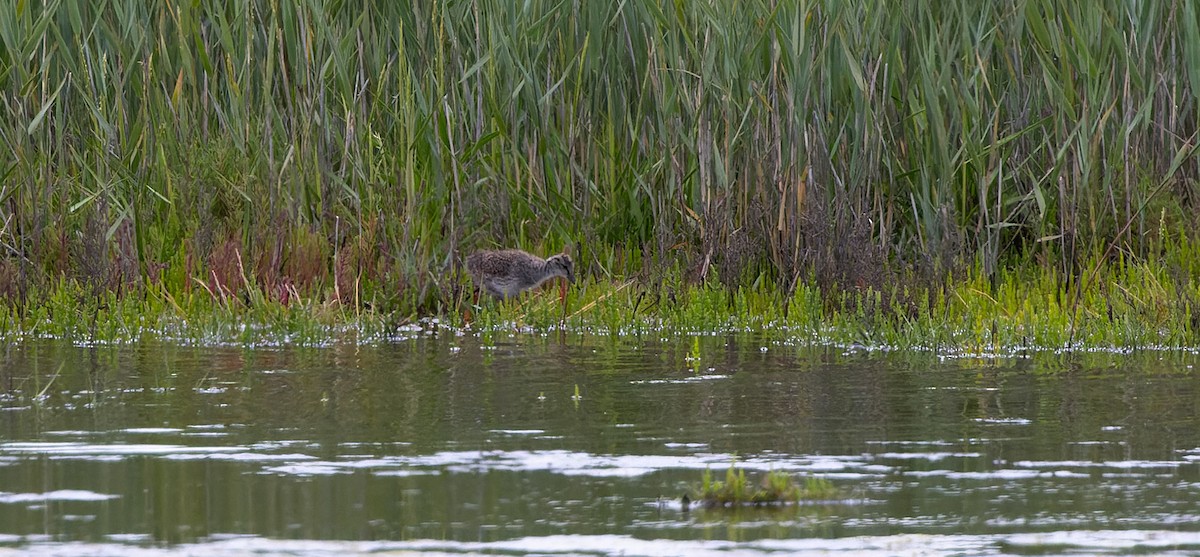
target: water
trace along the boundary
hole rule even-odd
[[[0,356],[0,553],[51,555],[346,555],[402,552],[595,555],[934,554],[1193,554],[1200,550],[1200,381],[1195,354],[1158,352],[1039,355],[987,359],[945,358],[923,353],[875,354],[843,348],[799,348],[750,336],[615,338],[595,336],[419,335],[377,347],[275,348],[186,347],[148,343],[116,347],[77,347],[49,340],[10,345]],[[833,501],[777,509],[681,510],[678,499],[710,468],[720,474],[734,460],[752,475],[772,469],[833,480],[844,495]]]

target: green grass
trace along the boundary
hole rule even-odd
[[[764,473],[758,485],[752,484],[747,478],[744,470],[738,469],[733,464],[726,470],[724,481],[714,479],[711,470],[707,469],[703,473],[699,487],[694,491],[694,498],[700,505],[710,508],[734,507],[746,505],[756,506],[789,504],[805,500],[831,500],[840,496],[840,492],[829,480],[808,476],[798,483],[792,475],[783,472],[771,471]]]
[[[783,323],[810,336],[874,344],[982,347],[991,344],[1058,346],[1069,343],[1195,345],[1191,315],[1200,269],[1196,133],[1200,109],[1200,9],[1191,3],[1029,0],[956,4],[791,0],[583,3],[490,1],[380,4],[358,0],[256,0],[147,3],[133,0],[9,2],[0,11],[0,147],[12,155],[0,162],[0,290],[7,332],[118,337],[161,328],[226,336],[219,319],[244,319],[303,336],[344,326],[372,334],[427,315],[459,320],[464,298],[461,261],[473,249],[510,245],[544,253],[575,245],[580,273],[595,282],[572,299],[572,326],[609,330],[660,327],[754,327]],[[484,326],[547,325],[561,310],[538,304],[479,313]]]
[[[792,345],[840,345],[874,349],[908,349],[961,354],[1008,354],[1025,351],[1163,349],[1195,349],[1198,343],[1195,300],[1200,298],[1200,285],[1193,280],[1183,284],[1163,264],[1127,263],[1098,266],[1095,281],[1064,294],[1057,271],[1032,264],[988,278],[978,270],[929,288],[919,289],[899,284],[888,290],[863,289],[826,293],[804,281],[790,295],[769,281],[731,291],[714,279],[705,284],[620,282],[585,277],[569,290],[564,304],[555,284],[503,303],[484,298],[475,306],[466,294],[433,317],[389,308],[387,299],[343,301],[332,292],[290,299],[287,304],[258,295],[228,297],[197,288],[175,295],[163,286],[147,285],[136,293],[96,292],[85,284],[66,279],[29,295],[29,302],[0,312],[0,333],[8,340],[47,336],[83,342],[126,342],[158,338],[194,343],[325,345],[331,343],[381,343],[433,329],[519,335],[562,330],[573,333],[623,335],[752,333]],[[458,289],[469,293],[470,284],[462,282]]]

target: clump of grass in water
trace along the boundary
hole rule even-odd
[[[804,500],[828,500],[837,497],[839,492],[831,482],[825,479],[810,476],[805,478],[802,484],[787,473],[772,470],[763,475],[757,488],[750,484],[744,471],[731,464],[726,472],[724,481],[714,479],[711,469],[706,469],[702,477],[700,486],[694,493],[696,502],[707,508],[733,507],[746,505],[759,506],[792,504]],[[684,502],[685,507],[690,505],[690,499],[685,495]]]

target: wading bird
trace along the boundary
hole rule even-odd
[[[480,251],[472,254],[467,258],[466,265],[476,287],[501,300],[512,298],[522,292],[533,288],[554,277],[564,277],[568,283],[574,283],[574,264],[567,250],[545,259],[518,249],[509,249],[494,251]]]

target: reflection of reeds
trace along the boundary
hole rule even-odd
[[[177,295],[203,280],[212,291],[260,289],[268,300],[290,293],[414,313],[445,310],[458,286],[459,253],[496,244],[534,249],[579,241],[593,254],[580,267],[603,276],[715,278],[732,290],[770,280],[782,289],[785,307],[804,281],[817,284],[828,300],[854,301],[882,292],[881,308],[915,312],[920,302],[895,284],[935,288],[950,274],[969,269],[993,281],[1006,265],[1056,267],[1065,286],[1099,263],[1160,258],[1162,247],[1195,242],[1197,91],[1200,87],[1199,9],[1192,3],[1045,0],[955,3],[773,2],[623,3],[502,2],[404,3],[267,1],[148,3],[122,10],[111,2],[11,3],[0,9],[0,142],[12,156],[0,165],[0,293],[10,300],[69,275],[110,290],[138,290],[148,281]],[[1169,274],[1190,282],[1195,262],[1168,257]]]

